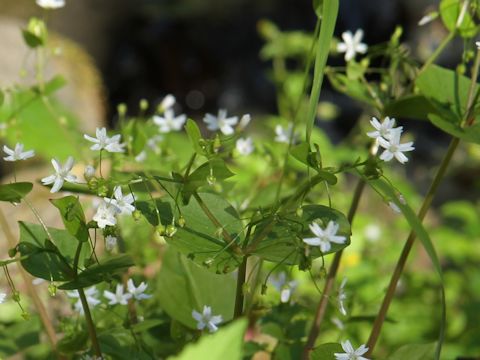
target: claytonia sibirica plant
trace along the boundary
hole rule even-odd
[[[120,186],[116,186],[114,189],[114,198],[110,199],[108,198],[104,198],[105,202],[117,208],[117,213],[122,214],[131,215],[135,208],[132,204],[134,203],[135,199],[133,194],[131,193],[124,196],[122,190]]]
[[[86,301],[91,308],[93,308],[102,302],[98,299],[98,291],[95,286],[85,290]],[[72,291],[68,291],[67,294],[68,298],[79,299],[75,302],[74,307],[75,311],[76,311],[82,315],[84,314],[84,309],[81,302],[79,292],[76,290]]]
[[[236,142],[236,148],[238,153],[243,156],[247,156],[251,154],[254,150],[253,138],[249,137],[247,138],[239,138]]]
[[[275,128],[275,135],[276,135],[274,140],[277,142],[283,143],[287,143],[287,144],[291,141],[292,135],[293,137],[292,141],[294,142],[295,140],[295,136],[293,133],[293,126],[294,125],[290,124],[285,128],[280,125],[276,125]]]
[[[341,345],[345,353],[335,353],[335,359],[338,360],[370,360],[365,357],[361,356],[364,355],[368,350],[368,349],[365,345],[361,345],[358,349],[354,349],[350,341],[346,340],[347,341],[341,342]]]
[[[116,285],[116,290],[114,293],[107,290],[105,290],[103,294],[105,298],[109,300],[108,304],[111,305],[126,305],[128,304],[128,300],[132,297],[132,293],[125,293],[124,291],[124,287],[121,283]]]
[[[200,330],[208,329],[209,332],[215,332],[218,330],[218,326],[223,320],[222,315],[213,315],[211,307],[205,305],[201,313],[195,310],[192,311],[192,316],[197,322],[197,329]]]
[[[154,116],[153,119],[154,123],[158,126],[160,133],[167,133],[173,131],[180,131],[183,127],[185,123],[186,119],[186,115],[182,114],[175,117],[174,111],[171,109],[167,109],[162,116]]]
[[[206,114],[203,120],[207,125],[207,129],[211,131],[215,131],[220,130],[222,134],[226,135],[230,135],[234,133],[234,127],[238,122],[238,117],[236,116],[231,117],[227,117],[227,110],[223,109],[219,109],[217,117],[209,113]]]
[[[389,139],[387,140],[383,138],[378,138],[379,145],[385,149],[380,156],[380,160],[389,161],[395,157],[402,165],[408,162],[408,158],[402,153],[412,151],[416,148],[412,146],[414,142],[400,143],[401,131],[394,131]]]
[[[121,135],[115,135],[111,137],[107,136],[106,128],[96,128],[96,136],[95,138],[85,134],[84,137],[87,140],[95,144],[89,148],[94,151],[98,151],[105,150],[112,153],[121,153],[125,151],[124,148],[125,144],[120,143]]]
[[[101,202],[96,211],[95,215],[93,216],[93,220],[96,221],[99,228],[103,229],[107,226],[115,226],[117,222],[116,220],[116,216],[119,212],[119,208],[114,204],[111,199],[107,199]]]
[[[145,282],[141,282],[138,287],[135,287],[134,283],[132,279],[129,279],[127,283],[127,287],[128,291],[133,297],[135,299],[139,301],[142,300],[151,298],[151,295],[147,294],[145,294],[145,292],[148,286]]]
[[[318,223],[314,222],[309,225],[310,230],[316,237],[303,238],[303,242],[311,246],[318,246],[323,253],[328,252],[331,248],[331,243],[342,244],[347,240],[345,236],[336,235],[339,229],[339,225],[333,221],[329,221],[325,229],[322,229]]]
[[[26,160],[35,156],[35,154],[34,150],[23,151],[24,147],[24,145],[20,143],[17,143],[14,149],[11,149],[5,145],[4,146],[3,148],[4,152],[9,156],[7,156],[3,158],[5,161],[9,161],[14,162],[12,161]]]
[[[361,54],[366,54],[368,47],[364,42],[363,44],[362,41],[364,35],[363,30],[359,29],[353,35],[351,31],[347,31],[342,33],[342,37],[343,41],[337,44],[337,51],[340,53],[345,53],[345,61],[349,61],[355,58],[356,54],[360,53]]]
[[[72,183],[77,183],[77,179],[76,175],[71,174],[72,169],[74,164],[74,159],[70,156],[62,167],[61,163],[56,159],[52,159],[51,162],[55,171],[55,174],[45,177],[41,180],[44,185],[48,185],[53,184],[53,185],[50,191],[52,193],[58,192],[62,187],[65,181]]]
[[[281,303],[287,303],[290,301],[291,297],[298,285],[298,281],[294,280],[287,281],[287,276],[285,272],[281,272],[276,276],[269,277],[269,281],[280,294],[280,299]]]
[[[161,113],[163,113],[169,110],[175,105],[176,101],[175,97],[173,95],[169,94],[162,99],[162,100],[158,107],[158,111]]]

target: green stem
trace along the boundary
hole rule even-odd
[[[97,358],[103,358],[96,332],[96,329],[93,321],[88,303],[83,288],[79,288],[78,291],[85,317],[87,325],[88,330],[92,344],[93,349]]]
[[[243,313],[244,299],[244,286],[246,277],[248,256],[244,256],[241,264],[238,270],[237,279],[236,294],[235,298],[234,317],[235,318],[241,317]]]

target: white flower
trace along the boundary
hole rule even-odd
[[[131,192],[125,196],[123,196],[121,187],[117,185],[114,189],[114,198],[110,199],[108,198],[104,198],[105,202],[110,203],[114,206],[118,208],[118,213],[123,214],[131,215],[134,210],[135,212],[135,207],[130,204],[134,203],[134,196]]]
[[[340,236],[336,235],[339,228],[338,224],[332,221],[329,221],[324,231],[318,224],[314,222],[309,225],[309,227],[312,232],[316,237],[302,239],[307,244],[313,246],[319,246],[321,251],[324,253],[329,251],[331,248],[331,243],[343,244],[346,240],[346,236]]]
[[[140,163],[141,162],[145,161],[147,157],[147,154],[145,150],[143,150],[136,156],[135,157],[135,161]]]
[[[202,330],[207,327],[210,332],[214,332],[218,330],[217,325],[221,323],[223,319],[221,315],[212,315],[211,307],[204,305],[202,314],[194,310],[193,309],[192,314],[193,318],[197,321],[197,329]]]
[[[96,212],[94,216],[93,215],[93,220],[97,222],[99,228],[103,229],[107,226],[116,226],[116,220],[115,216],[119,210],[117,207],[109,202],[103,201],[98,207]]]
[[[349,30],[341,34],[342,38],[344,42],[337,43],[337,51],[341,53],[345,52],[345,61],[349,61],[353,59],[357,53],[365,54],[368,48],[366,44],[361,42],[363,35],[363,30],[359,29],[353,34]]]
[[[406,163],[409,159],[402,153],[414,150],[413,142],[408,142],[400,145],[400,139],[401,133],[398,131],[396,131],[392,133],[392,137],[387,140],[382,138],[378,138],[378,142],[380,146],[381,146],[385,149],[381,155],[380,154],[380,159],[384,161],[390,161],[394,157],[402,164]]]
[[[87,165],[84,170],[84,177],[86,181],[88,181],[95,176],[95,173],[96,171],[94,167],[90,165]]]
[[[234,133],[234,127],[238,121],[238,117],[234,116],[235,117],[227,117],[227,111],[224,109],[220,109],[218,112],[218,117],[208,113],[206,114],[203,120],[207,125],[207,129],[213,131],[219,130],[225,135],[230,135]]]
[[[284,143],[290,143],[290,140],[293,136],[292,142],[294,142],[295,136],[293,133],[293,125],[289,124],[287,128],[285,129],[280,125],[276,125],[275,130],[276,136],[274,140],[277,142]]]
[[[94,286],[84,290],[87,302],[90,308],[92,308],[101,303],[101,302],[98,298],[97,300],[98,292],[98,291],[95,286]],[[80,298],[78,291],[79,290],[75,290],[71,291],[67,291],[67,295],[68,297],[78,299],[74,306],[74,309],[78,312],[83,315],[84,313],[83,307]]]
[[[89,148],[95,151],[104,149],[109,152],[124,152],[123,147],[126,145],[120,142],[121,135],[115,135],[112,137],[108,137],[106,132],[106,128],[105,127],[101,128],[96,128],[96,138],[92,137],[88,135],[84,134],[84,138],[89,141],[95,143]]]
[[[341,345],[345,353],[334,353],[336,360],[370,360],[360,355],[366,354],[365,353],[369,350],[368,349],[363,343],[358,349],[355,350],[348,339],[345,342],[341,342]]]
[[[116,247],[117,243],[117,239],[115,236],[108,235],[105,239],[105,247],[107,251],[111,251]]]
[[[36,4],[41,7],[45,9],[56,9],[61,8],[65,6],[65,0],[36,0]]]
[[[337,299],[340,312],[345,316],[347,315],[347,313],[344,302],[346,300],[347,296],[344,290],[347,280],[346,276],[342,281],[340,286],[338,290],[338,294]]]
[[[340,319],[336,317],[333,317],[330,319],[333,324],[340,330],[344,330],[345,329],[345,325],[344,324]]]
[[[254,148],[253,139],[250,137],[246,138],[239,138],[236,142],[236,148],[239,154],[245,156],[246,156],[250,154],[254,151]]]
[[[13,149],[8,148],[5,144],[3,147],[4,152],[9,156],[4,157],[5,162],[6,161],[12,161],[25,160],[34,156],[35,156],[35,154],[34,150],[25,151],[24,153],[23,148],[24,150],[24,145],[20,143],[16,143],[15,148]]]
[[[476,41],[478,42],[475,42],[475,44],[478,50],[479,48],[480,50],[480,41]]]
[[[294,280],[290,281],[287,281],[286,272],[281,272],[275,277],[271,277],[270,282],[280,293],[280,301],[283,303],[288,303],[290,299],[292,294],[295,290],[298,285],[298,282]]]
[[[152,295],[146,294],[144,294],[144,293],[148,286],[145,282],[141,282],[139,286],[137,287],[136,288],[132,279],[127,280],[127,285],[128,291],[136,300],[140,300],[147,299],[152,297]]]
[[[5,302],[7,295],[6,293],[0,292],[0,303],[1,305],[4,301]]]
[[[167,133],[173,131],[177,131],[181,130],[186,121],[186,115],[182,114],[176,117],[172,109],[167,109],[162,117],[157,115],[153,117],[153,122],[158,126],[161,133]]]
[[[174,96],[170,94],[167,94],[162,100],[158,107],[158,111],[161,113],[165,112],[174,106],[176,100]]]
[[[70,156],[67,160],[64,166],[62,167],[58,160],[54,159],[51,160],[53,166],[55,171],[55,174],[49,176],[42,179],[41,180],[44,185],[54,184],[49,192],[54,193],[59,191],[63,185],[64,181],[72,183],[76,183],[77,179],[75,175],[69,173],[73,167],[74,163],[74,159]]]
[[[127,305],[128,301],[132,296],[132,294],[128,293],[124,293],[124,286],[121,284],[117,284],[116,287],[116,292],[114,293],[111,292],[106,290],[104,292],[104,297],[105,297],[110,300],[108,303],[110,305],[120,304],[121,305]]]
[[[240,131],[246,128],[250,122],[251,121],[251,117],[250,114],[246,114],[242,116],[238,124],[238,130],[240,130]]]
[[[377,130],[367,133],[367,136],[373,138],[378,142],[379,138],[383,138],[388,140],[393,136],[395,132],[403,132],[403,127],[395,127],[395,119],[393,118],[386,117],[382,123],[378,122],[380,121],[374,117],[370,121],[371,125]]]

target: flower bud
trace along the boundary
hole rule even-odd
[[[89,182],[95,175],[96,170],[95,169],[93,166],[89,165],[87,165],[84,170],[84,177],[87,182]]]
[[[16,248],[12,248],[8,250],[8,253],[9,257],[13,258],[14,257],[16,256],[17,252],[17,248],[15,247]]]
[[[57,288],[55,284],[54,283],[50,283],[48,287],[48,291],[51,297],[55,297],[57,292]]]
[[[139,221],[140,220],[142,215],[140,211],[137,209],[132,212],[132,216],[135,221]]]
[[[139,104],[140,110],[144,112],[145,111],[147,110],[149,105],[148,100],[144,99],[141,99]]]
[[[171,224],[167,226],[166,229],[165,233],[167,237],[173,237],[173,235],[177,232],[177,228],[172,224]]]
[[[185,226],[186,222],[185,218],[181,215],[178,220],[178,224],[182,229]]]
[[[122,103],[121,103],[117,105],[117,111],[119,116],[123,117],[125,116],[127,112],[127,108],[126,104]]]

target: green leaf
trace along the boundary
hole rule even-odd
[[[312,2],[313,8],[318,18],[322,19],[323,9],[323,0],[313,0]]]
[[[74,333],[65,336],[58,342],[57,347],[60,352],[64,354],[72,354],[77,352],[84,351],[88,349],[88,343],[89,335],[87,331],[78,331]]]
[[[58,199],[51,200],[52,204],[59,209],[65,227],[69,233],[76,237],[80,241],[85,243],[88,239],[89,235],[84,213],[81,205],[77,197],[73,196],[68,196]]]
[[[320,360],[335,359],[335,353],[345,353],[340,344],[336,343],[326,343],[314,348],[310,355],[310,360]]]
[[[200,141],[202,138],[201,133],[198,126],[194,120],[188,118],[185,128],[188,138],[189,138],[196,153],[200,155],[205,155],[205,152],[200,145]]]
[[[437,113],[438,109],[434,106],[432,104],[425,96],[417,94],[411,94],[406,96],[405,96],[387,103],[384,109],[384,114],[391,117],[416,119],[427,120],[430,113]]]
[[[168,360],[189,360],[193,359],[198,360],[242,360],[242,352],[243,340],[247,325],[247,320],[241,319],[221,329],[213,335],[207,336],[203,336],[198,343],[188,345],[179,356],[171,357]]]
[[[16,183],[0,185],[0,201],[19,203],[33,188],[33,184],[28,182],[16,182]]]
[[[396,350],[393,354],[388,357],[388,360],[406,360],[404,359],[413,360],[431,360],[435,359],[435,343],[430,344],[411,344],[405,345]]]
[[[311,151],[309,145],[306,143],[301,143],[291,148],[290,153],[294,158],[306,165],[316,170],[319,176],[324,180],[331,185],[337,184],[337,177],[333,174],[321,168],[321,160],[319,150],[315,151]],[[318,144],[315,144],[315,148],[319,149]]]
[[[450,32],[454,32],[458,25],[456,25],[464,3],[458,0],[442,0],[439,7],[440,15],[444,24]],[[478,28],[467,10],[464,16],[462,23],[458,27],[458,33],[463,37],[467,38],[471,38],[475,36],[478,32]]]
[[[439,336],[436,351],[437,360],[440,356],[441,347],[444,341],[446,318],[446,313],[445,292],[443,274],[439,259],[435,249],[427,231],[425,229],[422,223],[413,211],[408,204],[404,204],[398,199],[397,192],[389,183],[382,179],[375,179],[373,180],[364,178],[368,184],[374,188],[380,194],[386,199],[393,202],[397,205],[424,248],[430,259],[440,279],[441,301],[441,320],[439,332]]]
[[[455,119],[450,119],[433,114],[431,114],[427,117],[430,119],[431,123],[445,132],[453,136],[468,142],[480,144],[480,123],[474,123],[473,125],[464,128],[459,125]]]
[[[313,85],[311,91],[307,115],[306,141],[310,144],[311,133],[315,120],[320,93],[323,80],[324,69],[326,64],[329,53],[330,45],[332,39],[337,17],[339,5],[339,0],[323,0],[323,14],[319,37],[316,46],[316,53],[314,71]]]
[[[214,314],[222,315],[224,322],[231,320],[233,315],[235,297],[236,281],[234,277],[230,274],[217,275],[196,264],[174,249],[170,247],[164,255],[161,270],[158,276],[158,300],[161,306],[168,314],[172,318],[195,330],[197,324],[192,315],[192,309],[201,312],[204,305],[210,306]]]
[[[61,285],[57,288],[64,290],[71,290],[88,287],[106,281],[111,280],[114,275],[124,272],[128,268],[135,265],[131,256],[124,254],[120,255],[114,256],[99,264],[97,263],[87,268],[78,275],[77,279]]]
[[[346,75],[329,71],[328,70],[327,75],[330,82],[335,89],[355,99],[367,104],[371,106],[375,106],[376,104],[365,85],[359,81],[353,81],[349,79]]]
[[[333,221],[339,224],[338,235],[346,236],[346,242],[343,244],[332,243],[332,247],[330,251],[326,252],[324,255],[336,252],[344,248],[350,244],[350,237],[351,231],[349,222],[342,213],[334,209],[320,205],[305,205],[300,218],[295,213],[284,216],[279,216],[272,221],[269,217],[257,225],[252,242],[258,236],[267,233],[266,237],[260,241],[252,253],[266,260],[287,265],[294,265],[302,263],[302,256],[305,252],[305,244],[302,239],[313,236],[308,226],[315,220],[320,220],[323,229],[329,221]],[[322,254],[319,247],[311,247],[310,252],[312,258],[320,257]]]

